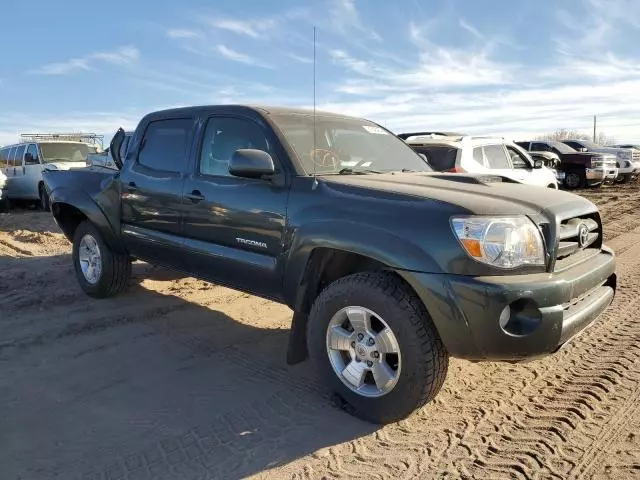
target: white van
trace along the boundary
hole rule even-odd
[[[3,174],[7,177],[5,194],[8,200],[32,200],[39,201],[42,208],[48,211],[49,207],[48,197],[42,181],[42,173],[43,169],[56,170],[65,170],[85,167],[88,154],[97,152],[97,147],[86,143],[74,141],[40,141],[36,142],[26,142],[5,146],[0,149],[0,168]]]

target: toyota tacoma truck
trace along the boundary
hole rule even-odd
[[[285,304],[293,310],[287,357],[289,365],[310,359],[316,372],[360,417],[376,423],[398,422],[435,397],[445,380],[450,356],[477,361],[515,362],[555,353],[594,322],[615,297],[616,281],[614,252],[603,244],[602,220],[596,206],[579,195],[516,183],[503,176],[433,172],[424,159],[390,131],[371,121],[330,113],[273,107],[231,105],[190,107],[153,112],[142,118],[132,136],[124,159],[119,154],[124,131],[119,130],[109,146],[117,171],[93,168],[45,172],[44,177],[56,223],[72,244],[72,260],[77,280],[86,294],[98,298],[113,296],[127,287],[132,259],[162,265],[202,279]]]

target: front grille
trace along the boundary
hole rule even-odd
[[[558,224],[555,260],[555,271],[561,270],[571,265],[579,262],[598,252],[602,245],[602,232],[601,223],[598,213],[585,215],[564,220]]]
[[[640,161],[640,150],[634,149],[632,151],[632,158],[634,162],[639,161]]]

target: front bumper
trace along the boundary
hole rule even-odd
[[[615,253],[604,246],[600,252],[561,272],[489,277],[468,277],[459,275],[403,274],[424,302],[447,349],[452,356],[471,360],[518,361],[547,355],[556,351],[593,323],[612,301],[616,291]]]
[[[618,167],[596,167],[594,168],[586,168],[585,173],[588,184],[596,184],[615,180],[618,175]]]

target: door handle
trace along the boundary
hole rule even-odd
[[[186,197],[193,201],[192,202],[196,203],[200,201],[205,199],[205,196],[198,190],[193,190],[191,193],[186,195]]]
[[[134,183],[136,182],[129,182],[126,188],[127,188],[128,191],[133,192],[137,190],[137,185]]]

